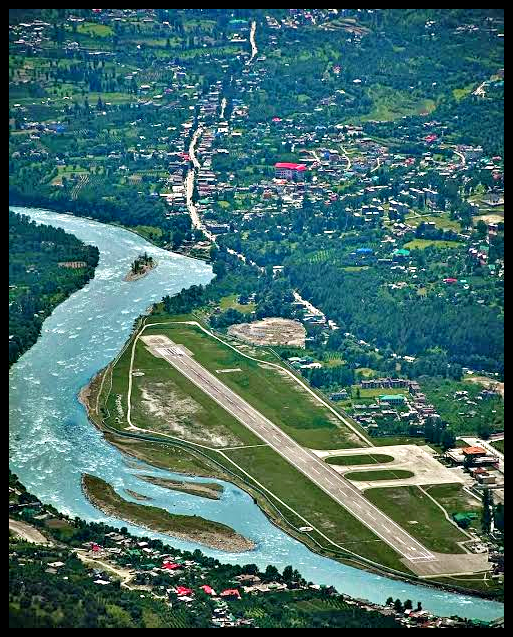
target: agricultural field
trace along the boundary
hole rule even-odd
[[[373,102],[374,106],[373,110],[367,115],[362,118],[362,120],[391,121],[410,115],[418,115],[424,112],[431,112],[436,108],[436,104],[434,100],[420,97],[416,98],[404,91],[392,90],[391,88],[381,85],[377,85],[369,88],[368,93]]]
[[[219,303],[220,308],[224,311],[229,309],[233,309],[244,314],[251,314],[256,309],[256,304],[252,303],[242,304],[238,302],[238,295],[233,294],[222,298]]]

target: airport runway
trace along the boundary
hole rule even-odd
[[[339,474],[310,451],[302,447],[264,416],[193,359],[182,346],[173,344],[166,337],[150,336],[142,338],[154,354],[165,359],[173,366],[284,458],[376,534],[380,538],[406,559],[414,563],[438,561],[437,557],[367,500],[361,493]]]

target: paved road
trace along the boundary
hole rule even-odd
[[[412,562],[436,561],[437,557],[423,546],[367,500],[352,485],[329,466],[312,453],[301,446],[198,363],[179,345],[169,345],[169,340],[163,336],[159,347],[158,337],[151,337],[152,341],[150,346],[153,352],[167,361],[284,458],[352,514],[401,555]]]
[[[27,541],[32,543],[46,545],[51,545],[47,538],[43,535],[36,529],[30,525],[23,522],[17,520],[9,519],[9,529],[17,535]]]

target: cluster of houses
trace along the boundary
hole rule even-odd
[[[384,393],[377,397],[377,402],[370,404],[365,403],[353,404],[354,418],[368,430],[373,430],[377,433],[387,433],[382,430],[389,420],[403,423],[411,431],[410,427],[414,428],[417,434],[422,434],[424,426],[427,420],[434,421],[441,420],[440,416],[432,405],[428,403],[426,396],[422,392],[418,382],[399,378],[381,378],[369,380],[362,380],[360,384],[360,390],[375,389],[382,389]],[[398,389],[404,389],[405,393],[397,393]],[[391,388],[395,393],[387,393]]]

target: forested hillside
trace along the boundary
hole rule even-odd
[[[52,312],[55,307],[92,278],[99,259],[99,253],[96,247],[86,245],[75,237],[61,229],[45,225],[37,225],[26,216],[15,213],[9,210],[9,364],[14,363],[37,339],[44,319]]]

